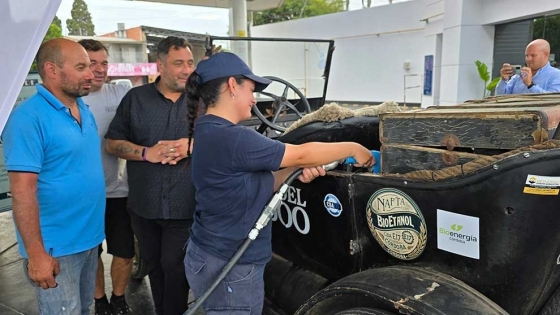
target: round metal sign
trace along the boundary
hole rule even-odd
[[[370,198],[367,204],[366,216],[369,228],[374,237],[386,252],[399,259],[406,260],[412,260],[420,256],[426,247],[427,239],[427,230],[425,220],[419,208],[416,204],[410,197],[400,190],[389,188],[384,188],[375,192]]]

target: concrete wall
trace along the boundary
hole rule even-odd
[[[140,63],[145,62],[146,56],[144,45],[136,45],[121,43],[105,43],[109,51],[109,62],[114,63]]]
[[[324,90],[324,82],[323,77],[329,45],[329,42],[316,42],[312,43],[304,42],[251,42],[251,66],[254,72],[260,75],[273,76],[283,79],[291,83],[307,97],[322,97]],[[277,95],[283,95],[284,86],[280,84],[273,84],[266,90]],[[271,59],[271,52],[277,55]],[[292,93],[287,96],[291,97],[295,94]]]
[[[494,25],[504,23],[560,13],[560,0],[540,0],[536,1],[516,0],[416,0],[401,3],[256,27],[251,28],[252,36],[335,39],[336,48],[332,62],[332,68],[327,96],[327,100],[379,102],[389,100],[410,102],[421,103],[423,107],[436,104],[450,105],[482,97],[484,92],[484,84],[479,78],[474,62],[479,59],[493,69]],[[434,55],[434,63],[431,95],[423,95],[421,88],[423,84],[422,76],[407,77],[407,87],[421,86],[404,91],[404,75],[424,74],[424,57],[428,55]],[[404,70],[403,62],[410,62],[410,70]],[[268,59],[276,57],[270,54]]]
[[[255,27],[251,31],[252,37],[286,37],[328,39],[334,39],[336,48],[332,59],[327,100],[363,101],[368,102],[381,102],[387,100],[404,101],[404,74],[421,74],[423,67],[423,55],[417,52],[422,47],[424,38],[422,16],[424,5],[422,1],[412,1],[392,5],[321,16],[312,18]],[[419,88],[407,90],[406,95],[407,102],[420,102],[421,92]],[[420,85],[420,77],[407,77],[407,86]],[[403,69],[404,62],[410,62],[410,70]],[[283,57],[277,56],[272,57],[269,52],[268,59]]]
[[[484,83],[479,79],[474,60],[479,60],[487,64],[490,70],[492,66],[493,47],[494,33],[494,26],[487,26],[481,25],[481,13],[485,10],[483,6],[484,0],[446,0],[444,8],[443,43],[441,77],[441,94],[440,105],[452,105],[470,99],[484,97]]]

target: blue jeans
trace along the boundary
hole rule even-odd
[[[56,288],[50,288],[46,290],[36,286],[36,291],[40,315],[90,315],[89,307],[93,303],[98,257],[98,247],[97,246],[89,250],[66,256],[58,257],[60,272],[55,279],[58,285]],[[37,285],[29,279],[27,266],[29,262],[24,258],[24,269],[26,276],[31,283],[35,286]]]
[[[251,264],[236,264],[227,276],[222,280],[220,284],[203,305],[207,315],[223,315],[227,314],[232,315],[261,315],[264,301],[264,281],[263,276],[265,265]],[[201,297],[214,281],[225,265],[227,261],[211,255],[189,240],[184,261],[186,276],[196,298]]]

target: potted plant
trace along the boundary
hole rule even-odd
[[[491,77],[491,75],[486,64],[476,59],[475,63],[481,80],[484,81],[484,87],[483,98],[490,96],[492,92],[495,88],[499,82],[500,78],[499,76],[490,81]]]

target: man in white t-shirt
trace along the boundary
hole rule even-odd
[[[105,175],[106,191],[105,229],[107,248],[107,252],[113,256],[111,267],[111,275],[113,291],[109,302],[105,293],[104,272],[103,264],[99,256],[95,294],[95,315],[101,315],[126,314],[131,312],[124,296],[126,287],[128,283],[132,267],[132,259],[134,255],[134,237],[127,208],[128,187],[124,161],[113,155],[109,155],[105,149],[105,135],[120,102],[130,88],[123,85],[105,83],[107,79],[108,65],[108,50],[103,44],[95,40],[88,39],[77,42],[85,48],[89,56],[91,63],[90,69],[94,75],[90,94],[83,99],[93,114],[97,123],[102,145],[102,159]],[[98,248],[100,256],[102,251],[101,243]]]

